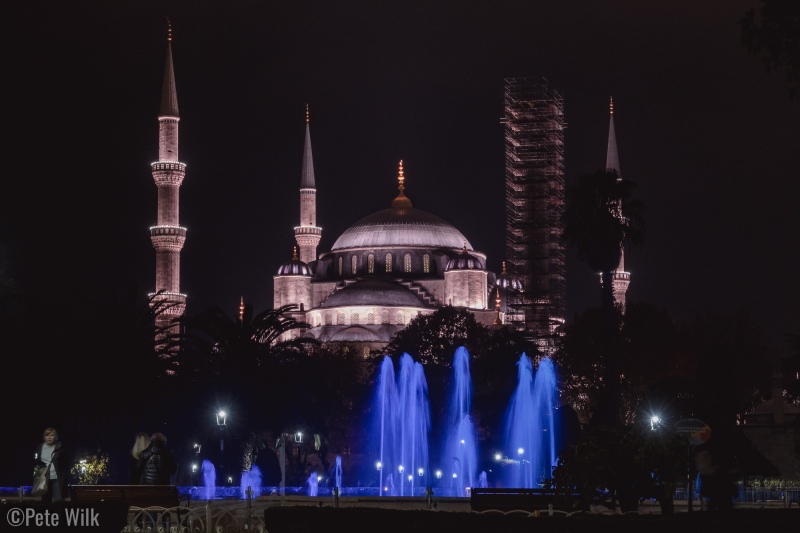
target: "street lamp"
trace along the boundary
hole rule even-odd
[[[651,430],[653,431],[657,430],[660,424],[661,418],[657,415],[652,415],[650,419]]]
[[[217,424],[220,430],[220,447],[219,466],[218,479],[224,479],[224,430],[226,425],[227,415],[226,411],[224,409],[217,412],[216,417]]]

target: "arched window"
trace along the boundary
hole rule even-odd
[[[404,314],[402,311],[398,311],[397,315],[396,316],[396,324],[399,325],[403,325],[404,323]]]
[[[389,315],[388,311],[383,311],[381,315],[381,323],[384,324],[389,324]]]
[[[354,276],[357,272],[357,259],[356,255],[353,255],[351,261],[351,267],[352,273]]]
[[[368,273],[373,275],[374,271],[374,255],[369,253],[368,258]]]
[[[345,325],[345,316],[344,312],[339,312],[337,316],[337,325]]]
[[[359,314],[357,313],[352,313],[351,316],[351,324],[354,325],[355,325],[359,324]]]
[[[408,273],[411,272],[411,255],[407,253],[407,254],[404,255],[404,260],[403,258],[404,264],[404,272]]]
[[[430,273],[430,257],[428,254],[424,254],[426,255],[423,255],[423,272],[426,273]]]
[[[385,261],[386,265],[386,272],[391,272],[392,270],[392,257],[390,253],[388,253],[387,252]]]
[[[367,324],[374,324],[374,314],[372,313],[368,313],[367,318]]]
[[[343,270],[343,261],[342,257],[339,257],[338,260],[338,275],[341,276],[342,276]]]

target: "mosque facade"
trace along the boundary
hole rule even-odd
[[[274,277],[273,308],[294,304],[297,308],[290,316],[309,325],[308,329],[291,331],[289,335],[310,337],[325,343],[351,343],[365,353],[385,346],[397,332],[403,329],[418,315],[430,314],[445,305],[462,308],[474,314],[477,320],[485,325],[500,324],[504,318],[497,296],[498,276],[486,269],[486,254],[474,249],[467,238],[455,227],[436,215],[413,207],[411,199],[406,195],[403,162],[399,161],[397,178],[398,192],[396,198],[387,201],[387,207],[357,220],[337,238],[330,250],[318,253],[321,230],[316,224],[316,191],[309,123],[307,114],[300,188],[300,224],[294,228],[297,245],[292,259],[282,264]]]

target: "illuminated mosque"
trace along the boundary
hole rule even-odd
[[[509,325],[524,332],[546,351],[566,318],[565,251],[561,218],[564,209],[563,100],[544,78],[509,78],[505,80],[505,148],[506,246],[500,274],[488,271],[486,254],[473,248],[468,239],[457,228],[436,215],[413,207],[412,200],[407,196],[403,162],[398,163],[396,197],[386,200],[385,207],[355,222],[337,238],[330,250],[317,252],[322,232],[316,221],[317,199],[308,110],[306,106],[305,138],[299,189],[300,206],[299,223],[294,229],[296,244],[293,257],[281,265],[274,277],[273,307],[296,306],[288,315],[310,326],[306,329],[287,332],[327,342],[351,343],[364,353],[383,347],[418,315],[431,314],[444,305],[469,310],[482,325]],[[180,120],[172,58],[170,27],[159,117],[159,160],[151,164],[153,177],[158,190],[158,220],[149,230],[156,255],[156,284],[153,302],[167,304],[167,312],[157,317],[157,325],[170,328],[174,318],[185,313],[186,295],[180,292],[180,254],[186,238],[186,229],[179,224],[179,192],[186,166],[178,159],[178,125]],[[619,171],[612,107],[606,167]],[[620,263],[614,278],[616,301],[623,303],[630,276]]]

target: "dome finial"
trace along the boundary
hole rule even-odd
[[[167,18],[168,26],[168,42],[171,42],[172,38],[172,29],[171,22],[169,18]]]
[[[466,254],[467,253],[467,246],[466,241],[467,240],[463,241],[463,246],[462,253]]]
[[[613,97],[610,97],[610,115],[614,116],[613,115],[614,113],[613,98]]]
[[[240,296],[239,314],[239,318],[240,322],[243,321],[244,315],[244,307],[245,309],[243,297],[244,296]]]
[[[309,105],[310,104],[306,103],[306,124],[309,124]]]
[[[399,184],[398,188],[399,192],[397,197],[392,201],[392,208],[411,208],[412,206],[410,199],[407,198],[404,193],[404,183],[405,179],[404,175],[403,160],[399,160],[398,181]]]
[[[294,246],[293,249],[293,255],[292,260],[298,260],[297,251],[297,246]]]
[[[504,261],[503,260],[502,265],[501,275],[507,275],[506,266],[506,262]]]
[[[502,323],[501,319],[500,318],[500,296],[499,287],[496,292],[495,307],[496,316],[494,322],[495,325],[501,325]]]

